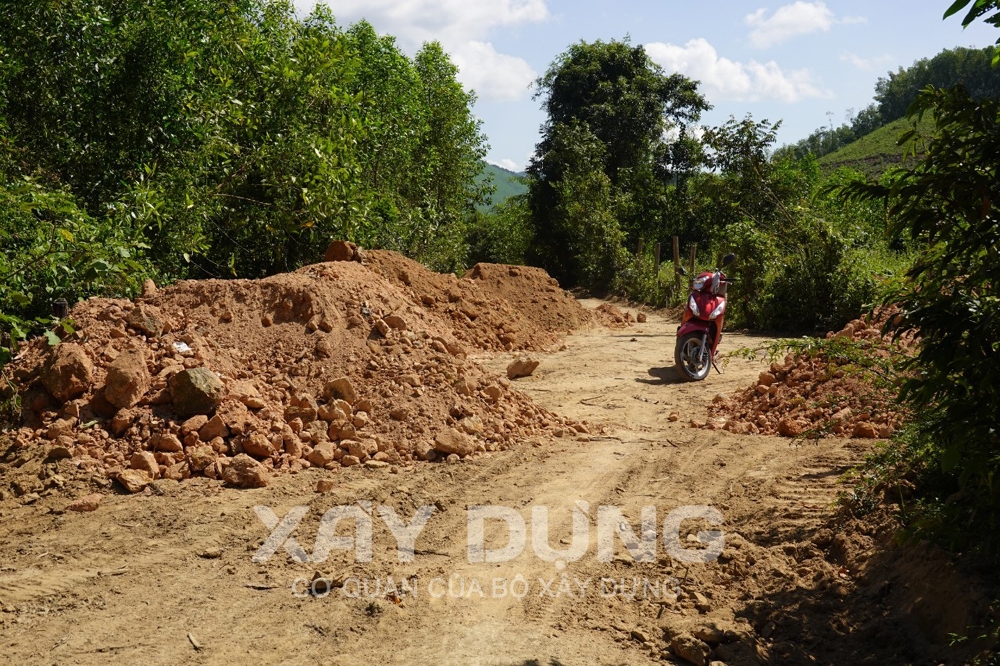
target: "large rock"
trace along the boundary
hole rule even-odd
[[[230,461],[223,471],[223,480],[232,485],[244,488],[259,488],[266,487],[270,482],[270,475],[265,467],[246,454],[239,454]]]
[[[530,376],[535,370],[539,366],[540,362],[536,360],[528,358],[517,358],[508,365],[506,372],[509,379],[515,379]]]
[[[144,471],[154,480],[159,477],[159,469],[153,453],[146,451],[142,451],[131,454],[130,462],[130,469]]]
[[[186,417],[202,414],[209,414],[214,411],[225,395],[225,388],[218,376],[208,368],[200,367],[179,372],[169,380],[169,389],[175,413],[179,416]]]
[[[378,452],[378,447],[376,443],[370,440],[361,441],[351,440],[341,442],[341,447],[346,449],[350,455],[354,456],[361,461],[366,461]]]
[[[393,314],[385,317],[383,319],[390,328],[401,331],[407,331],[407,326],[405,320],[397,315]]]
[[[696,666],[707,666],[711,652],[710,646],[702,641],[688,635],[681,635],[673,638],[670,644],[670,649],[673,654],[687,662]]]
[[[243,450],[248,454],[260,458],[269,458],[277,451],[271,441],[262,433],[258,432],[254,432],[242,442]]]
[[[781,420],[778,425],[778,431],[780,435],[788,437],[799,437],[809,425],[788,417]]]
[[[127,469],[118,473],[116,478],[129,493],[138,493],[145,489],[153,480],[151,476],[148,472],[137,469]]]
[[[430,442],[420,441],[414,445],[413,450],[414,454],[419,460],[432,461],[436,458],[436,453]]]
[[[879,434],[878,428],[874,424],[867,422],[859,422],[853,427],[852,437],[866,439],[877,439]]]
[[[329,262],[346,261],[350,261],[354,260],[357,246],[353,243],[341,240],[338,240],[331,243],[326,252],[324,257],[324,261]]]
[[[236,381],[231,383],[229,393],[232,397],[249,408],[254,409],[260,409],[266,406],[266,404],[257,388],[250,381]]]
[[[52,348],[41,377],[42,383],[52,396],[58,400],[64,402],[79,396],[87,391],[93,380],[93,365],[83,348],[74,343],[62,343]]]
[[[329,399],[342,399],[348,403],[352,404],[356,402],[358,397],[356,392],[349,378],[345,377],[341,377],[327,383],[324,390],[325,397]]]
[[[474,440],[463,433],[453,428],[449,428],[438,433],[434,441],[434,449],[445,454],[456,454],[461,457],[465,457],[473,453],[476,448]]]
[[[140,303],[128,314],[126,321],[128,325],[149,337],[155,338],[160,336],[163,332],[164,324],[162,316],[160,311],[157,307]]]
[[[216,462],[218,455],[210,445],[206,444],[197,444],[186,449],[187,464],[192,471],[200,472],[205,470]]]
[[[166,453],[179,453],[183,451],[183,447],[179,438],[173,434],[168,432],[154,435],[151,439],[151,445],[154,451],[158,451]]]
[[[150,388],[151,384],[151,377],[142,353],[131,352],[122,354],[109,365],[105,389],[105,398],[115,406],[121,408],[129,408],[135,406]]]
[[[309,462],[313,465],[319,467],[323,467],[335,461],[335,452],[333,444],[329,442],[323,442],[315,446],[308,458]]]
[[[103,498],[102,494],[97,493],[84,496],[67,505],[65,511],[84,512],[92,512],[98,509]]]
[[[210,442],[214,439],[220,437],[224,438],[229,436],[230,432],[221,416],[216,415],[200,428],[198,432],[201,441],[206,442]]]

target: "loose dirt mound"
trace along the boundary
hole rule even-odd
[[[181,479],[200,474],[245,486],[266,485],[272,472],[360,465],[386,467],[414,460],[457,459],[508,448],[516,441],[552,429],[586,430],[586,426],[553,415],[466,358],[466,347],[533,349],[556,341],[568,328],[590,320],[585,310],[559,290],[542,271],[495,266],[477,270],[478,280],[439,275],[392,252],[370,252],[368,266],[352,261],[319,264],[259,281],[188,281],[157,291],[153,286],[137,301],[94,299],[78,304],[71,313],[77,332],[53,348],[43,338],[30,343],[4,372],[22,395],[24,426],[14,433],[18,448],[45,447],[48,457],[69,458],[81,469],[115,478],[133,492],[159,477]],[[503,287],[502,270],[514,284]],[[499,296],[503,292],[518,300],[512,303]]]
[[[478,264],[460,279],[450,274],[439,274],[395,252],[373,251],[366,254],[368,267],[396,285],[411,301],[423,306],[429,318],[437,321],[439,326],[452,330],[456,338],[465,344],[489,351],[542,350],[556,343],[570,330],[592,323],[593,315],[582,307],[541,269],[490,264]]]
[[[789,437],[829,435],[873,439],[890,437],[904,418],[894,400],[894,392],[887,386],[874,381],[873,375],[859,370],[849,358],[829,356],[823,352],[815,354],[789,354],[782,363],[773,363],[768,371],[761,374],[756,384],[730,398],[719,396],[709,411],[711,417],[705,428],[727,430],[736,434],[776,434]],[[896,343],[881,334],[882,323],[896,312],[885,311],[873,321],[857,320],[851,322],[841,331],[828,337],[857,343],[855,350],[874,358],[885,358],[912,348],[913,341],[910,337]]]
[[[621,311],[620,309],[609,303],[604,303],[597,308],[594,313],[598,322],[609,328],[626,328],[632,325],[636,321],[630,313]]]
[[[467,272],[465,277],[474,280],[483,290],[497,298],[518,304],[518,313],[534,326],[546,331],[567,331],[587,325],[595,321],[592,311],[583,309],[571,295],[561,289],[557,281],[540,268],[479,263]]]

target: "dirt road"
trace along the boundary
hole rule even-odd
[[[858,581],[847,562],[872,556],[874,538],[836,534],[836,494],[849,488],[839,480],[871,445],[849,440],[821,440],[803,445],[779,438],[744,437],[689,427],[690,419],[704,420],[713,397],[747,386],[761,370],[760,364],[736,360],[701,384],[679,382],[670,359],[675,324],[654,314],[647,323],[618,331],[599,328],[570,335],[565,350],[545,355],[535,375],[514,384],[548,410],[603,426],[603,432],[575,433],[456,464],[422,464],[397,472],[354,468],[333,473],[315,469],[279,477],[263,491],[231,490],[207,479],[156,483],[145,495],[110,495],[94,514],[63,513],[68,497],[57,493],[26,506],[9,497],[0,506],[0,661],[11,663],[292,663],[507,664],[780,663],[925,663],[939,656],[912,637],[911,625],[881,629],[887,596],[868,597],[881,580]],[[373,507],[372,561],[357,562],[354,550],[332,550],[326,562],[296,563],[283,546],[264,562],[253,561],[270,532],[253,507],[268,506],[279,520],[296,507],[308,507],[293,536],[311,554],[321,518],[328,509],[365,502]],[[526,520],[527,547],[509,562],[470,562],[468,547],[470,507],[489,505],[511,508]],[[662,540],[664,518],[678,507],[713,506],[722,516],[721,526],[688,520],[681,527],[681,547],[703,549],[693,531],[718,529],[726,546],[714,562],[687,565],[669,555]],[[599,507],[616,507],[638,536],[643,506],[656,508],[654,561],[637,563],[616,536],[614,558],[604,563],[598,548]],[[378,506],[391,507],[405,523],[423,506],[435,507],[418,539],[413,562],[401,562]],[[586,552],[580,557],[542,558],[533,542],[532,508],[546,507],[549,515],[548,547],[571,549],[573,509],[585,518]],[[498,550],[508,541],[504,521],[486,520],[484,547]],[[305,595],[316,572],[336,582],[330,594]],[[491,370],[503,371],[509,355],[481,359]],[[729,351],[752,341],[731,333],[722,344]],[[318,479],[337,482],[331,494],[315,493]],[[336,534],[356,537],[352,522],[343,522]]]

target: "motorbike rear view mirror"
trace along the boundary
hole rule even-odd
[[[676,270],[678,274],[683,276],[687,276],[687,272],[683,266],[678,266]]]
[[[736,259],[736,255],[732,253],[725,255],[722,261],[722,267],[726,267],[730,264]]]

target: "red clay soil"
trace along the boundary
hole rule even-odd
[[[429,319],[450,330],[458,340],[467,345],[489,351],[542,350],[557,343],[568,331],[592,323],[593,316],[560,288],[557,282],[541,269],[491,264],[477,264],[460,279],[450,274],[438,274],[418,263],[394,252],[371,251],[366,253],[367,267],[390,282],[410,301],[423,307]]]
[[[889,438],[904,420],[892,388],[878,385],[871,373],[862,371],[846,359],[830,358],[823,353],[811,354],[788,354],[782,363],[773,363],[768,371],[762,373],[754,385],[730,397],[718,396],[709,411],[710,420],[702,427],[725,430],[738,434],[759,434],[801,437],[835,436],[874,439]],[[905,353],[912,345],[912,338],[907,338],[900,343],[882,335],[881,328],[885,318],[896,313],[887,311],[878,317],[852,321],[841,331],[827,336],[847,339],[858,343],[865,354],[885,358],[894,353]]]
[[[135,492],[159,477],[181,479],[200,474],[242,485],[263,485],[274,472],[302,470],[311,466],[395,466],[417,460],[473,457],[511,447],[515,442],[556,430],[587,431],[587,426],[554,415],[465,357],[468,348],[534,350],[556,343],[569,330],[591,322],[593,317],[541,270],[481,264],[463,278],[438,274],[393,252],[365,252],[366,265],[353,260],[318,264],[261,280],[183,281],[158,291],[153,285],[137,301],[93,299],[77,304],[70,313],[77,332],[53,348],[42,338],[27,344],[3,373],[23,397],[23,427],[11,433],[19,448],[48,447],[50,456],[71,458],[81,470],[108,475]],[[201,367],[221,381],[221,401],[193,416],[178,407],[174,377]]]
[[[609,328],[623,329],[632,325],[635,321],[631,313],[625,312],[610,303],[604,303],[597,307],[594,313],[595,317],[599,323]]]

